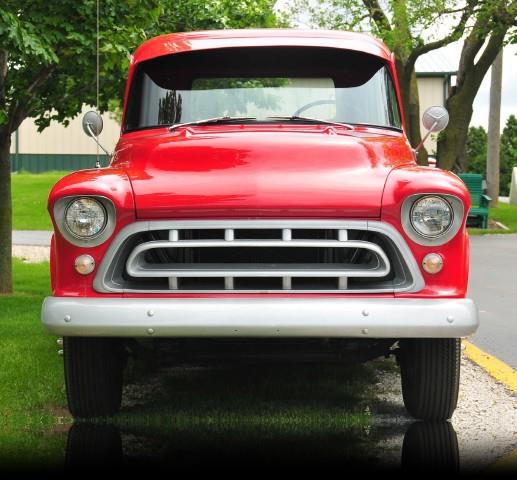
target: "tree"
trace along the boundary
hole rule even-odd
[[[446,169],[451,169],[461,162],[461,158],[472,116],[473,102],[483,79],[506,41],[516,42],[517,8],[517,2],[513,0],[509,1],[501,0],[480,1],[474,17],[474,24],[469,28],[469,32],[463,43],[456,83],[449,96],[446,103],[450,118],[449,124],[439,137],[437,149],[439,166]]]
[[[461,3],[454,0],[391,0],[387,1],[371,0],[297,0],[293,9],[294,15],[309,16],[312,24],[326,28],[368,31],[381,38],[394,53],[409,139],[412,145],[416,146],[421,141],[419,101],[415,69],[415,63],[420,56],[460,39],[464,33],[468,22],[478,7],[479,0],[465,0]],[[417,161],[422,164],[427,164],[427,154],[423,148]],[[454,25],[441,35],[436,33],[441,30],[441,26],[448,23]]]
[[[466,171],[473,173],[479,173],[484,175],[486,171],[487,145],[487,133],[481,125],[480,127],[470,127],[468,131],[466,145]]]
[[[0,7],[0,294],[12,292],[11,241],[12,221],[9,154],[12,135],[26,117],[33,117],[41,131],[53,120],[67,124],[68,120],[80,112],[83,104],[96,105],[96,16],[97,4],[95,0],[49,2],[45,0],[2,0]],[[274,0],[242,0],[236,3],[229,0],[177,0],[172,3],[165,0],[105,0],[100,2],[100,87],[98,108],[102,112],[122,100],[129,55],[143,40],[161,33],[185,30],[253,26],[275,26]]]
[[[512,169],[517,166],[517,117],[514,115],[510,115],[507,120],[500,139],[501,150],[500,151],[500,194],[504,196],[508,195],[511,181]],[[480,127],[470,127],[467,134],[466,151],[467,162],[466,165],[466,171],[473,173],[479,173],[484,175],[486,171],[487,153],[487,133],[484,128]]]
[[[492,65],[491,78],[489,116],[488,133],[488,148],[486,178],[487,184],[487,193],[491,198],[490,207],[497,207],[500,188],[500,120],[501,105],[502,83],[503,59],[503,52],[501,49]]]
[[[512,171],[514,167],[517,167],[517,117],[514,115],[510,115],[507,120],[506,124],[501,136],[501,143],[500,162],[501,166],[500,175],[500,194],[506,196],[509,194]]]

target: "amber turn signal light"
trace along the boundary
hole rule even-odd
[[[443,259],[441,255],[434,253],[430,253],[425,256],[422,262],[423,269],[430,274],[434,274],[438,273],[442,270],[443,266]]]
[[[75,260],[75,269],[79,274],[83,275],[87,275],[93,272],[95,268],[95,261],[92,256],[88,255],[79,255]]]

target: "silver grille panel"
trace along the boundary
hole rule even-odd
[[[395,229],[379,222],[306,220],[227,220],[221,221],[174,221],[138,222],[123,229],[114,240],[101,264],[93,286],[99,292],[151,293],[244,292],[310,292],[373,293],[403,291],[417,291],[423,287],[423,281],[410,250]]]

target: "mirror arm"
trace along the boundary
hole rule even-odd
[[[439,121],[435,121],[424,137],[413,151],[416,156],[424,144],[425,142],[433,131],[436,126],[437,126],[438,122]]]
[[[111,158],[111,155],[99,142],[91,127],[91,125],[90,123],[86,123],[86,127],[90,133],[91,137],[101,149],[105,152],[107,156]]]

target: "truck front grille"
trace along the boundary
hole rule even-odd
[[[95,281],[95,288],[100,291],[164,293],[185,292],[383,292],[406,291],[415,287],[415,274],[405,260],[397,243],[401,241],[384,232],[369,229],[366,222],[285,221],[281,220],[263,221],[224,221],[142,222],[139,228],[129,228],[125,235],[121,232],[108,252]]]

